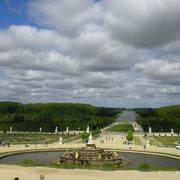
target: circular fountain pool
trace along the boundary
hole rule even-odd
[[[151,166],[158,167],[172,167],[170,168],[176,167],[180,167],[180,160],[178,159],[168,157],[164,156],[149,154],[140,153],[124,152],[116,152],[119,153],[123,156],[129,159],[130,163],[125,167],[131,168],[135,168],[145,163],[147,163]],[[49,163],[53,160],[51,159],[57,158],[62,155],[63,155],[65,151],[46,151],[42,152],[34,152],[18,153],[2,157],[0,160],[0,164],[5,164],[14,165],[18,164],[24,160],[29,159],[30,159],[35,162],[37,162],[44,165]]]

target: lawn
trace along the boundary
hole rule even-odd
[[[171,137],[173,136],[169,137],[170,136],[166,137],[168,136],[161,137],[163,136],[159,137],[160,136],[154,138],[165,146],[171,147],[175,147],[176,145],[180,145],[180,137]]]
[[[134,137],[134,143],[137,145],[142,145],[142,144],[139,137],[135,136]]]
[[[132,125],[132,124],[125,123],[123,124],[117,124],[113,126],[106,130],[106,131],[115,132],[127,132],[128,130],[132,130],[134,133],[134,129]]]
[[[47,141],[49,143],[58,142],[60,136],[63,137],[64,142],[68,142],[75,139],[80,138],[80,136],[78,135],[70,135],[66,134],[61,135],[57,134],[50,134],[28,133],[5,133],[7,134],[1,133],[0,136],[0,142],[9,142],[11,144],[23,144],[27,143],[29,144],[40,143],[44,143],[42,142]]]

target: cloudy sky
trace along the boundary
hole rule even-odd
[[[99,106],[130,107],[156,107],[174,104],[180,104],[180,0],[174,0],[70,0],[0,0],[0,101],[17,101],[25,103],[34,102],[74,102],[89,103]]]

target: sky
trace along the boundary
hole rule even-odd
[[[129,108],[140,107],[158,107],[176,104],[180,104],[180,0],[174,0],[70,0],[0,0],[0,101],[16,101],[24,103],[51,102],[69,102],[88,103],[98,106],[121,107]]]

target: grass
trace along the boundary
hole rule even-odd
[[[154,137],[149,137],[147,136],[143,138],[145,138],[145,139],[150,141],[150,145],[154,145],[160,147],[164,147],[164,145]]]
[[[26,159],[22,161],[18,164],[25,167],[33,167],[37,166],[37,162],[36,164],[33,160],[29,159]]]
[[[168,136],[169,137],[165,136],[161,137],[163,136],[158,137],[160,136],[154,138],[165,146],[170,147],[174,147],[179,144],[180,146],[180,137],[178,137]]]
[[[5,141],[6,142],[10,142],[10,144],[22,144],[29,143],[27,144],[44,143],[42,142],[47,141],[49,143],[58,142],[59,140],[59,136],[63,137],[64,142],[69,142],[76,139],[80,138],[80,136],[78,135],[71,135],[65,134],[61,135],[57,134],[48,134],[30,133],[3,133],[1,134],[0,135],[0,140],[1,142]]]
[[[142,144],[139,137],[135,136],[134,137],[134,143],[137,145],[142,145]]]
[[[136,168],[136,170],[145,171],[161,171],[159,170],[164,171],[179,171],[180,170],[180,166],[178,167],[161,167],[151,166],[151,165],[147,163],[144,163],[140,165]]]
[[[120,166],[115,166],[111,164],[95,165],[83,165],[79,164],[67,163],[68,162],[58,164],[54,163],[43,164],[37,161],[34,161],[30,159],[26,159],[18,163],[20,165],[24,167],[29,167],[44,166],[53,168],[68,169],[83,169],[100,170],[105,170],[107,171],[112,170],[116,170],[120,169]]]
[[[115,132],[127,132],[128,130],[132,130],[134,133],[134,129],[132,125],[132,124],[125,123],[123,124],[117,124],[113,126],[106,130],[106,131]]]
[[[163,146],[168,147],[175,147],[175,146],[180,144],[180,137],[178,136],[174,137],[176,136],[158,136],[150,137],[146,136],[145,139],[150,141],[151,146],[152,145],[155,145],[161,147],[165,147]]]
[[[69,163],[63,163],[57,164],[53,163],[43,164],[42,163],[33,161],[29,159],[25,159],[18,164],[25,167],[47,166],[45,167],[47,167],[63,169],[81,169],[98,170],[108,171],[121,170],[131,170],[148,171],[160,171],[158,170],[167,171],[179,171],[180,169],[180,167],[158,167],[152,166],[147,163],[144,163],[138,166],[133,168],[134,167],[128,167],[124,166],[122,167],[118,165],[107,164],[99,165],[85,165]]]

